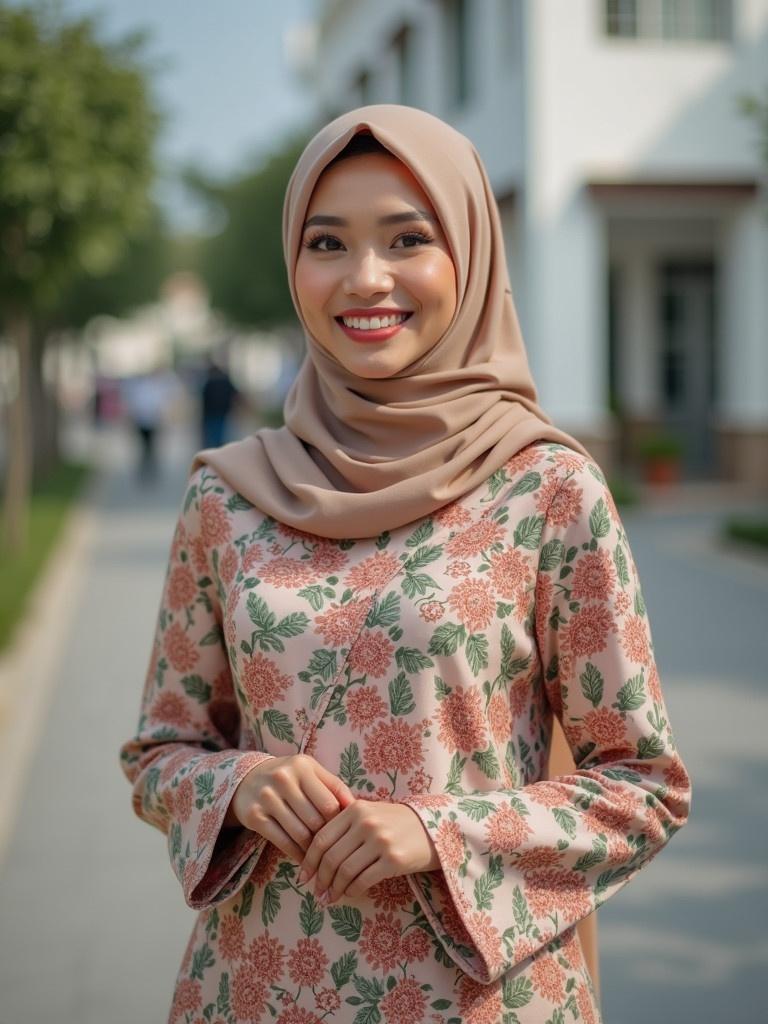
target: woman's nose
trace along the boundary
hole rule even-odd
[[[393,286],[393,281],[387,261],[371,250],[359,259],[350,270],[345,283],[345,289],[348,294],[370,294],[383,291],[389,291]]]

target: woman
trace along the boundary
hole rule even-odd
[[[285,405],[286,427],[197,455],[174,538],[137,735],[121,751],[138,815],[167,833],[171,858],[188,904],[200,911],[177,981],[170,1021],[394,1022],[598,1021],[600,1013],[574,925],[633,876],[686,820],[690,786],[670,733],[635,565],[603,473],[580,444],[554,426],[538,407],[509,287],[498,213],[482,163],[468,140],[429,113],[379,104],[344,114],[320,131],[305,149],[289,182],[284,207],[284,249],[292,293],[309,352]],[[554,719],[561,722],[578,769],[547,782],[545,758]]]

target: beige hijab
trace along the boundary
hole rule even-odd
[[[482,162],[470,140],[434,116],[412,107],[384,104],[363,107],[341,115],[318,132],[306,146],[288,183],[283,210],[283,245],[291,294],[305,333],[308,352],[285,402],[285,427],[260,430],[243,440],[197,453],[193,467],[206,463],[259,509],[282,522],[314,534],[336,539],[370,537],[414,521],[477,487],[516,453],[537,438],[559,442],[586,454],[582,444],[554,426],[539,406],[511,293],[498,209]],[[367,130],[410,169],[431,201],[444,230],[457,273],[457,307],[447,331],[426,354],[390,378],[369,380],[352,374],[314,340],[302,319],[293,280],[307,208],[316,182],[327,165],[360,130]]]

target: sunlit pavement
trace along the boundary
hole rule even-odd
[[[118,766],[118,747],[133,730],[171,536],[194,439],[180,432],[166,440],[161,480],[139,488],[133,470],[134,446],[119,430],[104,434],[98,451],[103,476],[94,490],[90,536],[79,567],[82,577],[69,630],[53,660],[56,673],[36,755],[30,762],[12,837],[0,867],[0,1024],[121,1024],[165,1021],[173,980],[192,921],[169,865],[163,837],[132,816],[129,787]],[[693,820],[650,865],[599,912],[603,1002],[607,1024],[758,1021],[758,982],[768,958],[765,934],[768,831],[768,758],[765,744],[768,561],[720,549],[712,539],[721,512],[715,499],[701,502],[695,495],[686,514],[665,510],[664,502],[623,516],[644,587],[664,689],[680,749],[694,779]]]

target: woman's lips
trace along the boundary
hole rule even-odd
[[[341,317],[335,317],[336,321],[344,333],[353,340],[361,342],[380,342],[388,339],[398,332],[413,314],[409,313],[404,320],[399,323],[389,327],[374,329],[363,329],[350,327],[345,325]]]

